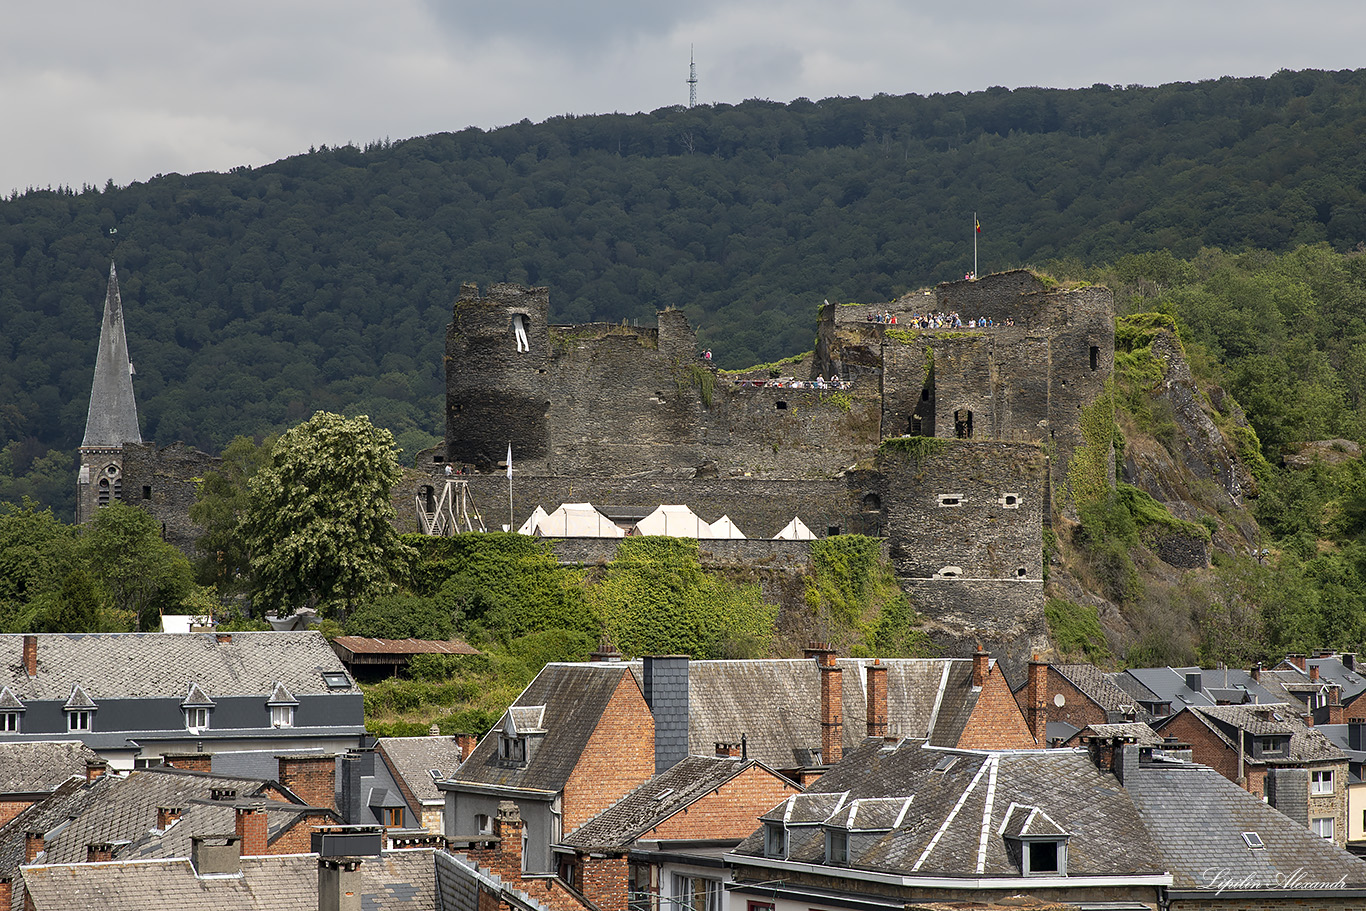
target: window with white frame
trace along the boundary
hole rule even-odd
[[[93,718],[93,712],[85,709],[68,710],[67,714],[68,722],[68,730],[71,732],[87,732],[92,730]]]
[[[209,729],[210,707],[198,706],[200,707],[188,707],[184,708],[186,728],[191,732],[199,732]]]
[[[1331,817],[1321,817],[1310,820],[1310,827],[1314,834],[1331,841],[1334,837],[1334,819]]]
[[[1310,790],[1311,794],[1317,796],[1333,794],[1333,772],[1330,770],[1315,770],[1310,772]]]
[[[295,706],[289,705],[275,705],[271,707],[271,723],[273,728],[290,728],[294,726],[295,720]]]
[[[475,821],[476,827],[479,835],[493,835],[493,822],[492,817],[486,814],[475,814]]]
[[[826,830],[826,863],[833,865],[843,865],[848,863],[849,834],[847,830],[831,828]]]
[[[672,908],[676,911],[720,911],[722,890],[720,880],[697,876],[676,873],[672,875],[673,898]]]
[[[17,712],[5,712],[0,714],[0,732],[19,732],[21,729],[21,713]]]

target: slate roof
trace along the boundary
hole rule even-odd
[[[670,769],[653,777],[563,839],[562,844],[583,850],[626,847],[664,821],[741,773],[760,764],[752,760],[742,761],[736,759],[689,756]]]
[[[243,857],[241,876],[197,877],[188,859],[145,862],[59,865],[37,865],[25,868],[24,876],[39,911],[87,911],[94,907],[106,911],[201,911],[205,908],[229,908],[244,911],[316,911],[318,906],[317,859],[315,855]],[[360,866],[361,907],[369,911],[437,911],[434,851],[414,848],[364,859]]]
[[[26,809],[0,828],[0,876],[12,876],[25,860],[25,832],[50,832],[83,812],[85,808],[122,780],[115,776],[104,775],[89,784],[83,779],[72,778],[57,787],[51,795]]]
[[[1239,729],[1252,736],[1290,735],[1290,743],[1286,756],[1269,761],[1246,754],[1243,761],[1256,764],[1291,764],[1328,761],[1346,761],[1346,755],[1320,731],[1305,724],[1294,707],[1284,704],[1268,705],[1190,707],[1186,710],[1235,750],[1238,744],[1232,732]]]
[[[1127,708],[1137,708],[1134,697],[1114,684],[1107,675],[1094,665],[1088,664],[1055,664],[1050,667],[1066,679],[1107,713],[1124,714]]]
[[[508,724],[510,715],[506,713],[492,731],[481,739],[455,777],[454,781],[559,792],[571,775],[616,689],[624,679],[631,679],[627,665],[620,663],[580,663],[576,664],[547,664],[514,703],[515,707],[544,706],[543,721],[544,733],[529,736],[526,763],[520,764],[504,763],[498,759],[500,734]]]
[[[1208,767],[1187,763],[1169,763],[1142,767],[1126,774],[1125,788],[1158,851],[1159,862],[1173,874],[1173,889],[1209,889],[1214,873],[1230,881],[1247,880],[1272,887],[1281,882],[1338,882],[1345,877],[1348,889],[1366,887],[1366,864],[1238,787]],[[1241,836],[1245,832],[1256,832],[1265,848],[1251,849]],[[1232,903],[1235,898],[1226,892],[1224,897]]]
[[[689,753],[711,756],[716,742],[739,742],[745,735],[748,756],[777,769],[789,769],[813,764],[809,752],[821,748],[819,674],[814,658],[795,659],[715,660],[689,661]],[[887,670],[888,733],[943,745],[956,745],[979,695],[971,686],[972,659],[880,659]],[[872,660],[843,658],[836,661],[842,669],[843,750],[849,751],[865,740],[866,731],[866,668]],[[631,662],[632,671],[643,682],[642,663]]]
[[[1248,672],[1236,669],[1203,670],[1197,667],[1134,668],[1112,675],[1111,679],[1120,689],[1143,701],[1167,703],[1173,715],[1188,706],[1209,706],[1221,701],[1245,701],[1255,703],[1272,703],[1278,700],[1277,695],[1261,686]],[[1187,685],[1187,675],[1196,673],[1201,675],[1201,688],[1195,691]]]
[[[1348,669],[1343,663],[1340,657],[1334,656],[1311,657],[1306,660],[1306,668],[1319,668],[1319,683],[1329,682],[1338,684],[1341,688],[1341,701],[1346,704],[1366,690],[1366,678],[1354,669]]]
[[[1081,729],[1067,741],[1069,746],[1078,744],[1082,738],[1089,737],[1112,738],[1131,738],[1133,742],[1141,746],[1151,746],[1160,745],[1165,741],[1147,723],[1141,722],[1093,724]]]
[[[848,867],[907,876],[960,877],[1021,876],[1001,828],[1014,808],[1040,808],[1052,824],[1068,834],[1067,876],[1161,876],[1154,846],[1133,805],[1114,776],[1099,771],[1084,752],[1058,749],[999,752],[944,750],[907,742],[893,748],[869,739],[811,786],[808,804],[821,792],[834,796],[847,792],[850,799],[910,797],[910,806],[900,824],[890,831],[850,838]],[[824,865],[824,825],[790,828],[788,861]],[[735,854],[763,857],[764,840],[762,828],[737,847]]]
[[[206,802],[232,813],[232,802],[250,799],[271,799],[270,789],[275,782],[160,768],[137,771],[125,779],[106,776],[112,783],[92,797],[76,812],[67,812],[68,824],[49,838],[42,861],[48,863],[75,863],[85,861],[87,845],[94,843],[112,843],[124,845],[140,856],[166,856],[157,846],[158,839],[150,841],[143,839],[156,824],[158,807],[174,807],[188,810],[197,802]],[[273,802],[268,805],[268,837],[274,838],[299,816],[296,810],[287,812]],[[189,834],[224,834],[214,814],[199,812],[201,820],[214,820],[214,831],[192,833],[189,826],[172,826],[166,834],[175,833],[171,843],[188,845]],[[215,790],[231,790],[237,792],[235,798],[224,801],[212,801]],[[235,830],[235,821],[229,820],[227,831]]]
[[[141,860],[159,858],[184,858],[190,856],[193,836],[233,834],[236,827],[236,812],[233,801],[213,801],[195,798],[183,806],[176,805],[182,812],[181,818],[163,830],[155,828],[156,810],[152,810],[149,819],[143,821],[142,831],[126,845],[118,845],[115,854],[117,860]],[[296,804],[272,800],[252,801],[266,813],[267,844],[272,842],[315,810]],[[67,857],[65,861],[59,860],[57,851],[49,850],[46,862],[79,862],[80,858]]]
[[[460,767],[460,748],[453,738],[441,736],[420,737],[387,737],[378,739],[377,749],[384,757],[394,774],[400,778],[414,797],[423,802],[445,801],[430,773],[434,769],[440,772],[442,778],[453,778]]]
[[[79,741],[30,741],[26,742],[0,742],[0,793],[27,793],[51,791],[71,776],[84,776],[87,761],[99,759],[98,755]]]
[[[320,672],[346,672],[322,635],[315,632],[232,632],[230,643],[219,643],[214,634],[121,633],[117,634],[37,634],[38,674],[30,679],[23,665],[23,635],[0,635],[0,684],[8,686],[20,700],[67,700],[77,685],[97,704],[106,698],[183,697],[195,683],[208,698],[270,694],[280,681],[296,696],[332,693],[359,693],[354,684],[330,690]]]

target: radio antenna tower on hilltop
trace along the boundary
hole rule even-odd
[[[697,85],[698,81],[692,44],[690,46],[690,75],[687,81],[690,87],[689,108],[694,107],[697,102]]]

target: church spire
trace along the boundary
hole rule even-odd
[[[82,448],[117,448],[128,442],[141,443],[131,376],[133,371],[128,352],[120,295],[114,263],[111,261],[105,305],[85,433]]]

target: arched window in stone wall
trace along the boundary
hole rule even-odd
[[[101,478],[98,487],[98,491],[97,506],[102,507],[107,506],[110,500],[111,492],[110,481],[106,478]]]
[[[870,492],[863,497],[863,510],[866,512],[873,512],[880,511],[881,505],[879,496],[875,493]]]

